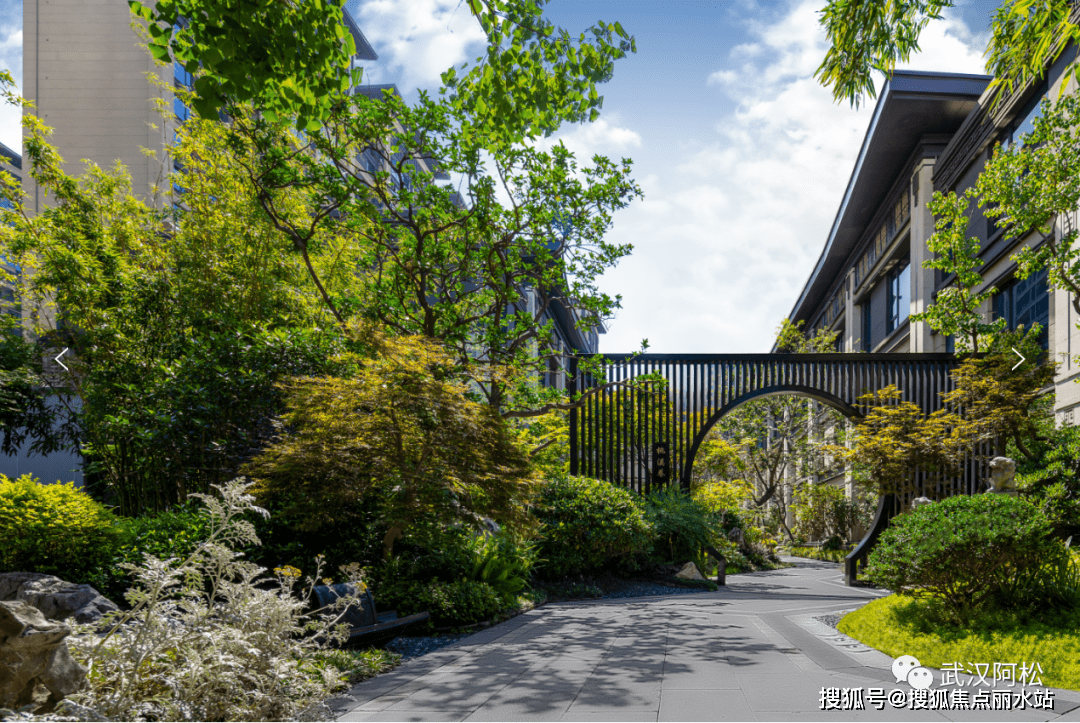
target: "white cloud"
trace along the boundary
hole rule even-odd
[[[594,122],[569,126],[550,137],[539,140],[536,145],[540,149],[546,150],[561,141],[570,151],[574,152],[579,161],[590,158],[596,154],[615,156],[632,148],[641,148],[642,140],[640,134],[630,128],[619,125],[621,120],[618,114],[612,113]]]
[[[812,77],[826,50],[824,34],[817,21],[818,0],[798,4],[776,24],[751,27],[750,41],[730,52],[731,65],[710,74],[705,84],[715,86],[735,102],[736,111],[716,119],[714,138],[701,140],[698,149],[673,159],[648,190],[645,200],[618,214],[612,240],[635,244],[634,254],[605,276],[604,286],[624,293],[624,307],[601,346],[610,352],[635,350],[642,336],[649,336],[652,349],[665,352],[768,352],[780,320],[788,314],[819,256],[851,172],[872,111],[873,100],[858,110],[834,102],[829,92]],[[928,26],[921,39],[923,51],[906,66],[926,70],[982,72],[981,45],[953,16]]]
[[[21,7],[5,6],[0,13],[0,69],[8,70],[13,76],[17,88],[22,86],[22,55],[23,35],[21,25]],[[0,107],[0,141],[17,152],[21,152],[21,110],[3,103]]]
[[[440,85],[440,74],[453,65],[474,60],[482,51],[486,37],[465,3],[454,0],[366,0],[359,7],[349,8],[380,59],[365,65],[365,80],[374,83],[397,81],[403,92],[410,92],[415,88],[431,88]]]

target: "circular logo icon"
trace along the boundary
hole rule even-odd
[[[931,687],[933,683],[933,673],[928,669],[922,666],[911,669],[908,673],[907,682],[915,689],[923,690]]]
[[[920,662],[913,656],[907,655],[903,655],[894,660],[892,667],[892,671],[898,683],[907,681],[908,675],[912,669],[920,667]]]

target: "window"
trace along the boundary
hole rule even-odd
[[[1043,93],[1039,91],[1018,116],[1008,134],[1002,141],[1003,150],[1016,143],[1021,143],[1021,136],[1031,133],[1034,129],[1034,120],[1041,116],[1042,110],[1041,101],[1043,97]]]
[[[1043,349],[1048,349],[1049,297],[1047,281],[1047,268],[1024,279],[1016,279],[1004,285],[1000,292],[993,297],[994,319],[1005,319],[1009,329],[1015,329],[1022,325],[1027,330],[1037,323],[1041,326],[1039,341]]]
[[[174,109],[174,114],[179,122],[186,122],[191,116],[190,109],[184,104],[180,98],[174,97],[173,105]]]
[[[174,61],[174,80],[176,84],[188,88],[193,88],[193,75],[184,68],[184,66],[179,63]]]
[[[888,278],[887,321],[887,328],[886,333],[891,333],[901,326],[910,314],[910,265],[906,264],[902,268],[891,271]]]

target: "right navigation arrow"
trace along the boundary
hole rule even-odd
[[[1019,358],[1020,356],[1020,360],[1011,370],[1015,370],[1018,366],[1026,361],[1026,358],[1019,352],[1014,348],[1011,349],[1015,352]]]

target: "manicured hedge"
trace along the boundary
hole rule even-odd
[[[43,485],[28,474],[13,480],[0,474],[0,572],[25,571],[51,574],[73,582],[86,582],[99,570],[112,562],[120,536],[117,517],[72,483]]]

